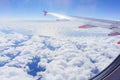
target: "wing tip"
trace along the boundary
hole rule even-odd
[[[44,16],[48,15],[47,14],[47,11],[45,10],[43,10]]]

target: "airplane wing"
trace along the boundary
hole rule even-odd
[[[80,21],[84,21],[85,25],[81,26],[78,27],[80,28],[84,28],[88,27],[86,28],[99,27],[106,28],[111,30],[113,31],[109,34],[107,35],[109,36],[113,36],[120,35],[120,21],[104,20],[102,19],[95,19],[89,18],[77,17]],[[83,27],[84,26],[86,27]]]
[[[64,15],[52,12],[48,12],[44,10],[43,13],[44,11],[44,16],[48,15],[46,14],[51,15],[56,17],[60,20],[72,20],[73,18],[69,16]]]
[[[81,26],[81,25],[77,27],[80,28],[86,28],[99,27],[106,28],[112,30],[112,32],[107,35],[109,36],[113,36],[120,35],[120,21],[116,21],[108,20],[98,19],[88,18],[82,17],[72,16],[68,16],[64,15],[51,12],[43,11],[44,12],[44,16],[48,15],[46,14],[52,15],[57,17],[61,20],[69,20],[67,21],[75,20],[79,21],[85,24]]]

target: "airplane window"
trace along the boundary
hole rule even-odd
[[[90,80],[103,80],[101,79],[108,80],[120,80],[118,73],[120,73],[119,69],[120,61],[119,53],[120,47],[120,18],[118,18],[120,13],[119,9],[120,5],[119,6],[120,0],[115,1],[109,0],[51,0],[0,0],[0,78],[3,80]],[[117,78],[112,79],[110,75],[117,76]],[[114,74],[110,74],[115,70]]]

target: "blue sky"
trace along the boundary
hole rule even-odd
[[[43,17],[42,12],[42,10],[47,10],[47,11],[59,13],[68,15],[77,16],[87,17],[98,18],[107,19],[120,20],[120,0],[0,0],[0,16],[5,17],[7,16],[12,17]]]

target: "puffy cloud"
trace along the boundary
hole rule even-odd
[[[53,80],[85,80],[90,78],[97,74],[105,68],[117,57],[119,50],[119,45],[114,44],[118,39],[119,41],[119,37],[83,37],[75,38],[73,37],[64,39],[35,35],[31,36],[27,36],[16,32],[10,33],[0,32],[0,77],[4,80],[20,80],[18,79],[27,80],[35,80],[39,79],[48,80],[48,79]]]
[[[0,78],[3,80],[21,80],[19,79],[26,80],[35,80],[21,69],[19,68],[11,67],[3,66],[5,67],[1,67],[0,70]]]

